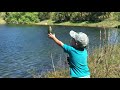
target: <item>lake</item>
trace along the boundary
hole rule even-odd
[[[43,26],[25,25],[0,25],[0,77],[3,78],[25,78],[32,77],[34,73],[35,74],[41,74],[48,71],[53,70],[53,66],[52,61],[52,59],[56,68],[62,67],[63,68],[67,68],[67,66],[65,63],[65,62],[67,55],[68,54],[64,53],[63,49],[55,44],[48,36],[47,34],[48,26]],[[90,54],[95,47],[100,47],[98,46],[103,45],[103,42],[106,35],[106,42],[110,44],[115,44],[120,42],[120,35],[119,37],[120,30],[115,28],[107,28],[105,33],[103,28],[83,27],[63,26],[52,26],[57,38],[67,44],[70,42],[71,38],[68,31],[73,30],[77,32],[83,32],[87,34],[89,38],[89,42],[90,41],[88,49],[89,53]],[[101,41],[100,38],[100,31],[101,33]]]

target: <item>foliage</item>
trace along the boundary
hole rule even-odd
[[[4,12],[0,12],[0,18],[3,19],[5,18],[6,13]]]
[[[38,16],[38,12],[7,12],[6,15],[5,19],[7,23],[11,23],[20,24],[27,24],[39,22]]]
[[[72,13],[70,12],[53,12],[51,19],[56,22],[58,23],[68,21],[70,20],[70,17]]]
[[[114,19],[112,20],[120,21],[120,13],[118,12],[0,12],[0,18],[6,19],[4,20],[8,23],[23,24],[27,24],[40,22],[44,20],[50,20],[54,22],[54,23],[69,22],[75,22],[73,23],[80,22],[86,22],[86,21],[90,23],[91,22],[100,22],[104,20],[112,17]]]
[[[48,12],[39,12],[38,15],[38,17],[40,21],[50,19],[50,14],[52,13]]]
[[[73,22],[81,22],[85,21],[94,22],[98,22],[103,20],[107,18],[109,18],[109,16],[110,12],[53,12],[52,16],[52,20],[59,23],[62,22],[70,21]]]
[[[113,20],[120,21],[120,12],[113,12],[112,14]]]
[[[88,13],[84,12],[74,12],[76,13],[72,13],[70,20],[72,22],[78,22],[87,21],[87,17]]]

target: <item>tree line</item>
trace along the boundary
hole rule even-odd
[[[0,12],[0,18],[4,19],[6,22],[7,23],[23,24],[37,23],[44,20],[51,20],[55,22],[53,23],[59,23],[68,21],[73,22],[73,23],[86,21],[91,22],[99,22],[111,17],[113,17],[113,19],[120,21],[120,13],[118,12]]]

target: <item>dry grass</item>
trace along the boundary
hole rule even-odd
[[[89,66],[91,74],[91,77],[94,78],[119,78],[120,76],[120,59],[119,61],[120,57],[120,45],[111,45],[107,46],[106,44],[106,46],[100,49],[96,49],[89,58]]]
[[[0,18],[0,24],[5,24],[6,23],[5,20],[4,20]]]
[[[49,72],[43,77],[48,78],[70,78],[69,74],[69,70],[67,69],[65,70],[61,70],[53,72]]]
[[[104,36],[102,36],[100,34],[100,39],[101,41],[101,37],[103,37],[104,38],[102,42],[104,42],[104,46],[102,48],[100,44],[100,47],[95,49],[92,53],[89,58],[89,65],[92,79],[93,78],[119,78],[120,76],[120,59],[119,61],[120,57],[120,44],[107,44],[106,40],[109,38],[107,38],[106,37],[106,30],[104,30]],[[118,34],[116,38],[113,39],[115,39],[114,43],[116,43],[116,41],[118,36]],[[109,35],[107,36],[109,37]]]

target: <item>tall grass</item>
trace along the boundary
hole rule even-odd
[[[103,43],[104,43],[102,48],[100,44],[99,48],[95,49],[92,53],[89,58],[89,66],[91,73],[91,77],[94,78],[116,78],[120,77],[120,59],[119,61],[120,57],[120,44],[107,44],[106,39],[108,39],[106,35],[106,30],[104,29]],[[116,37],[114,41],[114,43],[116,43],[117,37]],[[101,37],[102,37],[100,34],[100,39],[101,41]],[[109,33],[108,36],[109,38]]]
[[[120,45],[107,45],[105,46],[100,49],[98,49],[94,50],[92,54],[89,58],[89,66],[91,74],[91,77],[94,78],[115,78],[120,77],[120,59],[119,61],[120,57]]]

